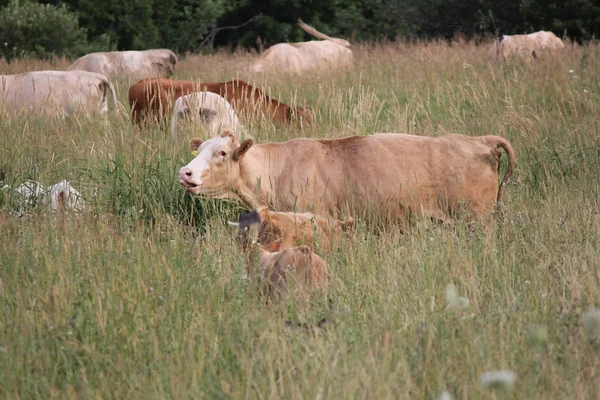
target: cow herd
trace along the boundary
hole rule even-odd
[[[468,137],[459,134],[434,137],[387,133],[331,139],[298,138],[281,143],[256,143],[238,117],[268,116],[279,123],[305,125],[315,124],[309,108],[288,106],[240,79],[223,82],[197,82],[165,79],[173,73],[178,59],[171,50],[159,50],[95,53],[80,58],[65,71],[41,71],[2,76],[0,110],[10,117],[26,113],[67,116],[78,111],[106,114],[110,102],[118,109],[114,88],[109,79],[125,76],[138,81],[128,91],[133,123],[143,128],[150,121],[170,121],[172,137],[177,139],[182,121],[191,121],[206,137],[193,139],[190,143],[194,158],[178,172],[178,182],[187,192],[209,198],[236,199],[253,212],[242,214],[235,224],[248,271],[257,261],[265,284],[263,290],[274,299],[283,298],[291,275],[302,287],[317,288],[328,284],[327,264],[313,251],[313,247],[328,251],[336,247],[343,233],[351,230],[354,220],[341,221],[341,216],[352,216],[368,222],[375,220],[404,225],[419,217],[442,221],[463,211],[475,217],[488,216],[502,197],[503,188],[515,168],[515,154],[508,141],[498,136]],[[250,71],[261,72],[277,68],[294,73],[313,68],[336,68],[352,65],[352,54],[347,41],[327,36],[300,21],[303,30],[325,40],[274,45],[250,65]],[[529,35],[503,36],[495,42],[489,54],[491,59],[527,54],[537,59],[542,52],[560,49],[563,43],[548,31]],[[507,154],[507,170],[499,180],[502,150]]]

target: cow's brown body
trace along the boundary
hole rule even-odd
[[[189,193],[217,198],[232,198],[240,200],[250,208],[265,206],[281,211],[312,211],[318,214],[335,216],[348,211],[362,219],[378,215],[402,222],[412,215],[441,218],[465,207],[477,215],[489,214],[502,196],[502,188],[512,173],[515,161],[514,153],[508,141],[498,136],[471,137],[460,135],[433,137],[398,134],[375,134],[337,139],[295,139],[287,142],[256,145],[249,139],[240,144],[232,135],[213,138],[201,144],[198,156],[180,170],[179,181]],[[499,185],[498,180],[501,152],[503,148],[508,156],[508,169]],[[192,143],[196,148],[201,143],[196,140]]]
[[[308,111],[301,107],[296,109],[271,98],[258,89],[241,80],[213,83],[163,79],[154,78],[141,80],[131,87],[129,91],[129,101],[132,108],[132,115],[134,123],[139,123],[146,119],[165,119],[171,111],[176,100],[180,97],[195,92],[206,91],[218,94],[227,100],[236,112],[248,115],[258,111],[273,118],[275,121],[289,123],[296,119],[305,123],[312,123],[312,117]]]

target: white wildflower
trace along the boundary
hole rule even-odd
[[[582,91],[585,93],[589,93],[589,90],[585,89]]]
[[[600,310],[595,308],[590,308],[583,314],[585,328],[587,333],[591,337],[595,337],[600,336]]]
[[[569,71],[570,74],[574,74],[575,72],[575,70],[571,69]]]
[[[439,400],[452,400],[452,396],[451,395],[448,391],[445,390],[440,393]]]
[[[449,310],[458,310],[463,309],[469,306],[469,301],[467,298],[459,296],[455,284],[447,284],[445,291],[445,295],[447,304],[446,309]]]
[[[483,373],[480,378],[481,385],[486,388],[491,389],[506,389],[512,386],[515,381],[517,377],[515,373],[511,371],[505,370],[499,371],[492,371]]]

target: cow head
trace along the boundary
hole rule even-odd
[[[191,140],[190,144],[192,151],[198,151],[197,156],[187,165],[179,170],[179,182],[188,192],[194,195],[202,195],[213,198],[238,198],[236,189],[240,174],[240,167],[239,162],[254,143],[251,139],[246,140],[240,144],[235,136],[230,131],[226,131],[221,135],[205,141],[197,138]]]

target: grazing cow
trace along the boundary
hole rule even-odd
[[[255,223],[259,225],[259,229],[257,233],[252,239],[257,241],[260,245],[269,247],[277,243],[281,249],[293,247],[299,245],[314,245],[318,243],[321,249],[328,250],[337,247],[343,232],[347,231],[353,227],[352,219],[346,221],[332,220],[321,217],[309,212],[304,213],[284,212],[277,212],[271,211],[265,206],[254,211],[240,214],[240,228]]]
[[[76,60],[67,70],[82,70],[102,74],[111,79],[121,77],[136,81],[149,77],[169,77],[174,73],[176,64],[178,60],[177,56],[170,50],[166,49],[154,49],[142,51],[122,51],[90,53]]]
[[[177,132],[178,126],[183,120],[192,122],[195,126],[200,125],[202,130],[206,136],[211,137],[219,134],[225,130],[232,131],[236,136],[240,137],[245,130],[228,101],[223,98],[219,95],[211,92],[196,92],[191,94],[180,97],[176,100],[173,110],[171,121],[171,130],[174,140],[177,136]]]
[[[255,220],[240,216],[240,220],[237,239],[244,251],[246,272],[249,275],[255,269],[257,255],[262,283],[261,288],[262,293],[277,302],[282,300],[286,296],[293,279],[301,291],[305,294],[324,287],[328,284],[328,266],[322,258],[313,252],[310,246],[289,247],[282,250],[280,243],[272,243],[267,246],[256,244],[252,241],[250,231],[256,224]]]
[[[252,86],[241,80],[236,80],[220,83],[205,83],[189,81],[182,81],[163,79],[144,79],[132,86],[129,91],[129,101],[132,108],[132,115],[134,123],[140,123],[146,119],[165,118],[175,102],[181,96],[196,92],[206,91],[218,94],[229,102],[235,111],[246,113],[250,115],[258,111],[270,116],[276,121],[290,123],[294,120],[308,124],[312,123],[312,114],[303,107],[293,108],[269,97],[259,89]]]
[[[191,141],[191,148],[198,151],[198,155],[179,171],[179,181],[183,188],[193,195],[204,195],[208,197],[238,199],[251,209],[266,206],[283,211],[310,210],[322,215],[336,216],[347,208],[353,213],[366,217],[374,214],[404,222],[410,216],[426,216],[441,219],[448,213],[453,213],[467,204],[475,216],[490,213],[502,195],[502,188],[512,173],[515,162],[514,152],[508,141],[498,136],[470,137],[456,134],[439,137],[429,137],[401,134],[379,134],[332,139],[296,139],[285,142],[257,145],[250,139],[240,143],[230,132],[203,142],[200,138]],[[503,148],[508,156],[508,168],[499,186],[498,180],[501,152]]]
[[[282,72],[294,74],[314,70],[333,69],[351,65],[353,61],[352,51],[348,48],[350,45],[349,41],[337,38],[333,38],[321,33],[314,28],[300,21],[299,22],[300,27],[311,35],[326,40],[294,43],[280,43],[272,46],[266,51],[251,65],[250,70],[253,72],[269,72],[273,73]]]
[[[6,111],[11,115],[16,115],[22,113],[33,113],[48,116],[55,116],[64,117],[79,112],[104,114],[108,111],[109,92],[116,110],[117,102],[114,89],[112,85],[105,76],[91,72],[81,71],[36,71],[21,74],[0,76],[0,110]]]
[[[519,56],[527,59],[532,57],[536,59],[543,53],[549,53],[560,50],[564,48],[564,44],[561,39],[557,37],[554,33],[546,31],[539,31],[534,33],[525,35],[500,35],[489,50],[488,57],[491,60],[507,59],[513,56]]]

